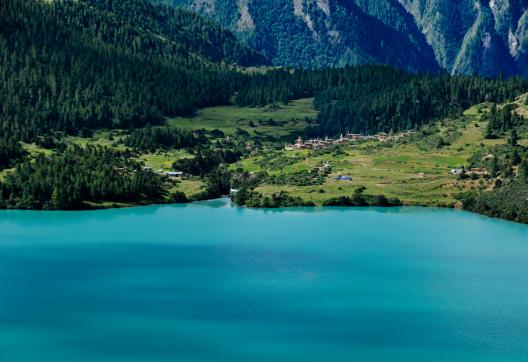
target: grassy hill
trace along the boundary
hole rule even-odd
[[[204,129],[211,130],[218,129],[229,135],[236,134],[239,129],[246,131],[251,137],[260,136],[287,137],[293,134],[297,134],[303,132],[309,125],[308,121],[316,119],[318,113],[313,106],[313,98],[304,98],[306,99],[295,100],[290,102],[286,105],[282,104],[270,105],[263,107],[247,107],[225,106],[209,107],[198,110],[194,116],[190,117],[179,117],[171,119],[167,122],[171,125],[183,129]]]
[[[388,197],[396,197],[408,205],[452,206],[456,204],[458,195],[463,192],[480,187],[481,180],[460,180],[450,173],[451,169],[466,165],[471,156],[482,149],[506,143],[506,138],[492,139],[484,139],[484,132],[487,123],[481,119],[487,110],[485,104],[469,108],[460,118],[442,121],[426,127],[416,134],[402,139],[384,144],[374,141],[346,145],[324,151],[301,150],[297,151],[275,150],[271,152],[258,153],[232,166],[233,169],[240,168],[255,173],[267,170],[271,175],[293,179],[292,184],[283,184],[279,185],[267,182],[257,186],[256,191],[266,194],[272,194],[283,191],[319,205],[330,198],[350,195],[359,187],[366,187],[365,193],[373,195],[382,194]],[[302,177],[311,178],[308,172],[325,163],[331,165],[331,171],[325,178],[323,183],[312,185],[302,185]],[[338,175],[350,176],[352,181],[335,181]],[[438,146],[440,138],[445,145]]]
[[[8,0],[0,10],[2,65],[0,88],[0,208],[45,209],[65,209],[159,202],[184,202],[189,195],[194,199],[212,198],[227,194],[231,188],[243,188],[238,203],[256,207],[301,205],[304,200],[322,204],[334,197],[347,196],[360,187],[369,200],[348,205],[385,205],[381,194],[400,199],[411,205],[452,205],[464,190],[494,188],[493,182],[524,182],[524,162],[528,173],[528,150],[518,145],[516,131],[522,140],[528,131],[522,117],[511,113],[511,108],[526,115],[526,96],[512,99],[528,90],[528,80],[519,78],[499,79],[414,75],[383,66],[348,67],[316,71],[246,67],[262,65],[262,59],[225,30],[194,14],[142,0],[53,2],[30,0]],[[345,132],[378,133],[412,129],[418,130],[411,136],[387,143],[367,142],[338,146],[320,151],[285,152],[283,145],[298,137],[335,135]],[[449,174],[450,169],[467,163],[474,167],[494,167],[493,177],[460,180]],[[469,109],[464,116],[458,116],[463,109],[482,102],[515,103]],[[270,201],[258,199],[261,194],[281,196]],[[312,172],[322,165],[327,165],[322,174]],[[347,181],[335,181],[338,175],[347,176]],[[459,117],[438,122],[446,117]]]
[[[368,195],[382,195],[399,198],[405,205],[442,206],[452,207],[458,203],[458,195],[466,191],[482,188],[483,180],[459,179],[450,173],[451,169],[466,165],[472,156],[483,149],[507,143],[507,137],[486,140],[484,133],[487,123],[484,116],[491,108],[482,103],[469,109],[457,118],[444,120],[424,127],[416,134],[383,144],[376,141],[363,142],[320,151],[303,150],[287,151],[282,148],[285,141],[265,145],[263,149],[254,151],[237,163],[230,166],[231,170],[243,170],[254,174],[265,171],[271,176],[289,178],[295,180],[278,185],[271,182],[262,182],[254,190],[265,195],[271,195],[283,191],[319,205],[331,198],[351,195],[358,187],[365,187]],[[190,130],[219,129],[228,136],[239,137],[236,131],[243,130],[250,134],[244,137],[249,141],[259,136],[279,137],[285,140],[303,132],[311,124],[305,120],[316,118],[317,112],[313,107],[313,99],[309,98],[291,102],[287,105],[259,107],[246,107],[224,106],[204,108],[198,111],[195,116],[174,118],[167,121],[170,126]],[[170,170],[176,160],[195,157],[184,150],[167,150],[142,153],[135,159],[154,169]],[[68,141],[81,145],[97,144],[124,150],[124,145],[109,140],[110,132],[96,132],[92,138],[68,137]],[[204,190],[205,182],[198,177],[189,177],[177,183],[170,191],[181,191],[192,197]],[[307,173],[326,163],[331,166],[332,171],[324,177],[324,182],[310,185],[300,185]],[[522,95],[514,101],[520,114],[528,113],[526,102],[528,95]],[[351,176],[352,181],[338,181],[334,179],[339,175]],[[40,149],[34,145],[24,145],[34,153]],[[519,143],[528,146],[528,141],[524,136]],[[266,124],[270,118],[274,120],[273,125]]]
[[[486,139],[487,116],[491,110],[491,105],[481,104],[470,108],[458,117],[446,119],[423,127],[415,133],[386,143],[375,141],[365,141],[338,146],[316,151],[312,150],[286,151],[282,146],[313,125],[311,120],[318,116],[313,106],[313,98],[291,101],[288,105],[273,105],[262,107],[245,107],[223,106],[200,109],[194,116],[170,119],[167,126],[196,131],[219,129],[226,135],[212,141],[232,138],[243,144],[267,137],[276,140],[246,152],[240,161],[230,165],[229,169],[235,174],[242,172],[254,175],[264,172],[268,175],[252,188],[264,196],[276,195],[282,192],[320,206],[329,199],[353,195],[358,188],[365,188],[364,195],[384,195],[389,198],[397,198],[407,205],[438,206],[451,207],[460,205],[460,195],[468,191],[493,190],[495,180],[481,177],[461,179],[450,173],[451,169],[469,165],[475,154],[485,153],[497,146],[504,147],[507,143],[507,135],[493,139]],[[192,149],[169,149],[150,151],[133,150],[133,159],[145,167],[155,170],[173,170],[175,161],[195,158]],[[93,133],[90,137],[64,136],[63,143],[85,146],[103,146],[116,151],[127,151],[124,142],[128,136],[126,130],[102,130]],[[208,184],[207,178],[187,174],[183,179],[174,181],[168,186],[169,196],[175,192],[183,192],[191,199],[204,193]],[[508,103],[498,105],[499,110],[511,103],[519,114],[528,115],[527,93]],[[33,159],[40,153],[50,155],[56,152],[34,144],[23,143],[25,150]],[[331,170],[321,177],[314,177],[316,168],[328,163]],[[520,132],[520,145],[528,146],[527,133]],[[93,207],[114,207],[127,205],[114,203],[108,204],[100,203]],[[351,176],[351,181],[336,181],[338,175]],[[4,170],[0,175],[0,179],[13,170]]]

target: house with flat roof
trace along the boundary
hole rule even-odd
[[[346,134],[345,138],[346,138],[352,141],[358,141],[362,139],[362,138],[361,134],[355,134],[350,133]]]
[[[170,178],[177,178],[182,177],[184,173],[180,171],[166,171],[160,170],[159,173],[169,177]]]
[[[335,180],[338,181],[352,181],[352,177],[345,175],[339,175],[335,177]]]

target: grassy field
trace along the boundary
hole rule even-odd
[[[197,194],[201,193],[205,188],[206,185],[204,181],[198,178],[192,178],[188,179],[183,179],[180,181],[169,190],[169,192],[173,192],[178,191],[185,193],[186,196],[190,198]]]
[[[452,206],[460,192],[478,186],[478,180],[459,180],[449,173],[451,169],[467,164],[468,158],[481,148],[506,143],[506,138],[489,140],[482,137],[487,125],[481,115],[488,110],[483,104],[467,109],[460,119],[443,121],[427,127],[418,133],[400,140],[382,144],[373,141],[342,146],[340,152],[328,152],[268,150],[249,157],[231,166],[232,170],[240,167],[249,172],[265,171],[272,175],[292,175],[311,170],[327,162],[333,169],[322,185],[305,186],[262,184],[255,190],[267,194],[283,190],[317,204],[336,196],[350,196],[359,186],[365,186],[367,194],[383,194],[389,197],[398,197],[407,205],[433,205]],[[310,125],[305,119],[314,119],[318,116],[312,104],[313,99],[302,99],[285,105],[262,107],[244,107],[226,106],[206,108],[198,111],[194,117],[169,119],[170,125],[185,129],[219,129],[228,134],[235,134],[239,128],[248,131],[251,136],[266,135],[277,137],[284,137],[303,130]],[[181,149],[140,154],[136,159],[154,170],[170,170],[176,160],[193,156]],[[66,142],[82,145],[102,145],[118,150],[124,150],[122,143],[114,143],[123,136],[118,132],[99,131],[89,138],[66,136]],[[169,192],[183,191],[189,198],[203,191],[206,185],[202,179],[190,177],[176,182]],[[33,158],[41,152],[48,155],[54,152],[32,144],[22,144]],[[528,116],[525,95],[515,100],[518,113]],[[337,175],[351,176],[351,181],[335,181]],[[433,145],[440,137],[449,145],[437,147]],[[4,179],[9,170],[0,171],[0,181]],[[528,141],[525,134],[520,143],[528,146]]]
[[[239,128],[249,132],[251,136],[260,135],[280,137],[289,135],[293,132],[304,130],[308,125],[305,120],[306,118],[313,119],[317,118],[317,112],[313,107],[313,98],[309,98],[289,102],[288,106],[281,104],[276,106],[256,107],[247,107],[223,106],[200,109],[194,117],[180,117],[168,120],[169,124],[184,129],[205,129],[210,130],[217,129],[221,130],[227,134],[235,134]],[[276,125],[270,124],[266,121],[272,118]]]
[[[22,145],[27,153],[32,157],[36,157],[37,155],[42,153],[43,154],[47,156],[53,155],[54,151],[52,150],[46,149],[42,147],[38,146],[34,144],[22,143]]]
[[[142,154],[136,159],[143,162],[144,162],[145,166],[150,167],[155,171],[162,170],[172,170],[172,164],[176,161],[180,159],[193,157],[188,153],[182,150],[171,150],[169,151],[160,151],[156,153],[148,153]]]
[[[477,186],[478,181],[460,181],[449,173],[451,169],[466,164],[469,157],[482,146],[504,143],[506,139],[487,140],[482,135],[486,125],[481,119],[481,114],[475,107],[466,111],[461,120],[440,122],[426,129],[434,137],[440,136],[450,141],[450,145],[438,148],[430,147],[428,137],[420,134],[384,145],[374,142],[370,142],[343,146],[344,153],[315,155],[309,151],[276,151],[272,154],[260,155],[242,161],[234,167],[241,167],[250,172],[265,170],[272,174],[291,174],[311,169],[324,163],[329,163],[333,170],[323,185],[307,186],[275,185],[263,184],[255,190],[267,194],[282,190],[319,204],[330,198],[340,196],[350,196],[357,187],[364,186],[367,194],[383,194],[389,197],[398,197],[407,205],[433,205],[452,206],[456,200],[455,196],[464,190]],[[335,181],[337,175],[351,176],[352,181]]]
[[[122,143],[116,142],[121,140],[125,137],[116,135],[110,138],[111,134],[109,131],[98,131],[93,133],[93,137],[86,138],[75,136],[68,136],[64,139],[67,143],[71,143],[83,146],[90,145],[99,146],[103,146],[117,150],[124,151],[126,148]],[[119,133],[120,131],[114,131]]]

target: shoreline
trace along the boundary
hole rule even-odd
[[[111,206],[105,207],[70,210],[39,210],[17,209],[0,209],[0,212],[4,211],[17,212],[62,213],[68,213],[75,214],[85,212],[107,211],[123,209],[137,209],[149,207],[196,205],[200,203],[222,202],[222,204],[237,208],[255,211],[260,210],[267,212],[300,211],[347,210],[360,210],[364,209],[391,210],[429,209],[432,210],[453,210],[487,218],[492,220],[513,223],[519,225],[528,225],[528,223],[524,223],[504,218],[495,217],[454,206],[452,207],[437,205],[431,205],[405,204],[394,206],[326,206],[322,205],[304,206],[296,206],[269,208],[263,207],[250,207],[236,204],[228,195],[216,198],[190,201],[185,203],[154,203],[132,204],[114,204]]]

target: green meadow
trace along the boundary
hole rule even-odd
[[[408,205],[454,206],[458,193],[480,186],[476,180],[459,180],[449,173],[451,169],[466,164],[470,156],[483,147],[505,143],[506,139],[485,139],[483,135],[486,125],[481,116],[488,111],[485,105],[477,105],[465,111],[461,117],[453,120],[445,120],[426,127],[413,135],[383,144],[374,141],[346,144],[335,150],[317,151],[304,150],[288,151],[282,149],[283,143],[267,145],[264,151],[257,151],[229,168],[233,170],[240,168],[249,172],[266,171],[269,175],[281,176],[312,172],[322,164],[330,164],[331,170],[322,184],[308,186],[262,184],[255,190],[265,194],[286,191],[305,200],[320,204],[333,197],[349,196],[359,187],[365,187],[366,194],[383,194],[388,197],[397,197]],[[261,107],[220,106],[201,109],[193,117],[168,119],[168,125],[185,129],[218,129],[229,135],[235,135],[242,129],[250,134],[250,139],[255,136],[288,137],[309,127],[311,121],[317,117],[317,112],[313,107],[313,98],[291,101],[288,105],[276,105]],[[140,153],[134,158],[154,170],[171,170],[174,161],[194,156],[183,150],[159,150],[153,153]],[[100,145],[119,150],[126,150],[122,142],[126,136],[122,131],[98,131],[88,138],[65,136],[65,142],[81,145]],[[191,197],[203,191],[206,185],[204,180],[196,177],[185,177],[181,180],[171,181],[170,192],[180,191]],[[41,152],[48,155],[54,152],[33,144],[22,144],[32,158]],[[525,95],[515,100],[519,113],[528,115]],[[340,175],[352,177],[350,181],[338,181],[334,178]],[[0,174],[1,181],[12,170],[2,170]],[[435,146],[441,139],[446,144]],[[528,144],[524,138],[521,143]]]
[[[247,107],[225,106],[211,107],[198,110],[194,116],[190,117],[179,117],[168,120],[169,124],[182,129],[202,129],[211,130],[218,129],[227,134],[235,134],[239,128],[247,132],[252,136],[262,135],[266,136],[281,137],[288,136],[293,132],[303,131],[309,124],[305,121],[308,119],[315,119],[317,116],[317,112],[313,107],[313,98],[307,98],[289,102],[287,105],[281,104],[262,107]]]
[[[139,155],[136,159],[143,162],[146,167],[151,167],[155,171],[162,170],[167,171],[172,170],[172,164],[176,161],[180,159],[194,157],[183,150],[170,150],[168,151],[158,151],[155,153],[144,153]]]
[[[467,164],[468,158],[484,145],[489,146],[506,142],[505,139],[486,140],[482,134],[487,124],[481,120],[482,113],[474,106],[465,112],[463,116],[455,120],[445,120],[432,125],[414,135],[384,144],[371,141],[341,146],[339,152],[317,152],[306,150],[293,151],[277,150],[263,154],[257,154],[232,166],[233,169],[240,167],[249,172],[266,171],[273,175],[289,175],[305,171],[317,172],[315,168],[327,162],[331,167],[331,172],[326,178],[324,184],[307,186],[263,184],[255,190],[265,194],[285,191],[320,205],[327,199],[340,196],[349,196],[359,187],[365,187],[366,194],[383,194],[389,197],[397,197],[408,205],[454,206],[457,194],[478,186],[478,181],[468,180],[461,181],[449,173],[451,169]],[[438,147],[433,146],[439,136],[449,145]],[[334,178],[340,175],[350,176],[352,181],[338,181]]]
[[[146,167],[152,167],[153,171],[156,172],[160,170],[168,171],[173,169],[172,165],[176,160],[180,159],[194,157],[183,150],[170,150],[168,151],[159,151],[155,153],[147,153],[139,155],[138,160],[143,162]],[[185,193],[186,196],[190,198],[203,191],[205,187],[205,182],[197,177],[191,177],[185,176],[183,179],[174,181],[172,187],[168,188],[170,193],[178,191]]]

